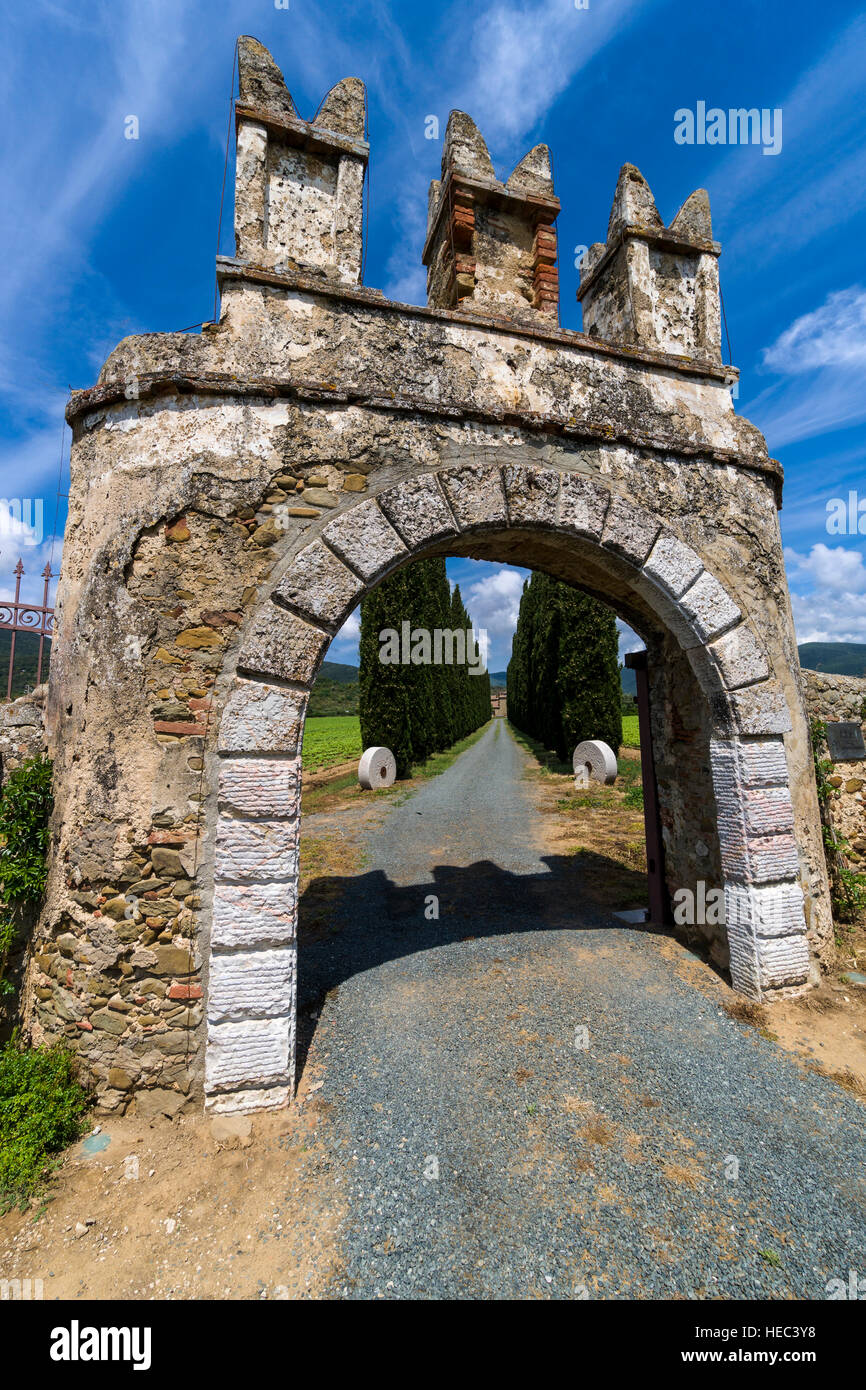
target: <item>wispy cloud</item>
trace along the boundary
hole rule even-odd
[[[856,425],[866,418],[866,395],[862,376],[866,363],[866,291],[860,285],[831,293],[820,307],[797,318],[762,352],[763,367],[782,375],[782,381],[773,384],[747,403],[746,412],[764,432],[772,449],[822,433]]]
[[[822,306],[797,318],[762,355],[765,367],[786,374],[797,374],[830,366],[846,369],[866,366],[866,289],[856,286],[830,294]]]
[[[479,12],[472,27],[465,70],[455,85],[455,103],[472,115],[487,140],[499,144],[510,154],[518,142],[535,129],[568,86],[613,37],[620,38],[633,15],[649,6],[639,0],[609,0],[582,10],[562,0],[545,0],[538,5],[495,2]]]
[[[779,228],[783,226],[785,250],[795,250],[866,208],[866,182],[862,146],[863,71],[866,60],[866,16],[860,15],[834,37],[827,48],[786,94],[777,91],[775,74],[768,70],[764,106],[784,109],[785,148],[779,160],[744,158],[742,149],[732,149],[708,183],[715,209],[734,229],[725,246],[727,264],[754,267],[755,260],[768,260],[778,253]]]
[[[566,0],[546,0],[533,4],[493,1],[467,22],[465,12],[454,4],[442,19],[439,60],[421,72],[407,65],[406,54],[400,51],[399,73],[406,100],[404,108],[437,115],[443,138],[447,113],[454,108],[464,110],[474,119],[488,146],[499,175],[505,179],[536,137],[543,138],[542,124],[555,104],[582,70],[613,40],[622,38],[632,19],[650,9],[655,0],[609,0],[581,11]],[[393,298],[413,303],[425,302],[425,273],[419,262],[426,232],[426,197],[430,178],[439,176],[438,158],[430,159],[431,149],[441,154],[441,143],[425,143],[419,118],[407,137],[414,163],[407,168],[405,150],[393,151],[373,173],[374,187],[401,188],[398,207],[389,209],[399,231],[386,267],[385,291]],[[393,74],[388,72],[388,90],[393,104]]]

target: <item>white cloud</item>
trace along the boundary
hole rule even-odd
[[[471,614],[476,629],[484,629],[495,639],[506,638],[510,641],[516,628],[525,575],[515,569],[504,568],[471,583],[466,590],[464,596],[465,605]]]
[[[813,545],[807,556],[788,548],[785,552],[786,564],[795,574],[809,576],[819,590],[834,594],[866,594],[866,567],[861,551],[842,546],[828,546],[822,542]]]
[[[790,443],[854,425],[866,419],[866,391],[862,382],[866,360],[866,289],[856,285],[830,294],[820,307],[796,318],[763,353],[763,367],[781,374],[782,378],[745,404],[745,410],[766,436],[771,450]]]
[[[805,595],[792,594],[792,607],[798,644],[819,641],[866,643],[866,608],[861,597],[854,595],[831,595],[824,593]]]
[[[618,658],[622,663],[626,653],[645,649],[644,640],[637,634],[621,619],[617,619],[616,623],[618,635]]]
[[[822,306],[796,319],[763,354],[763,364],[772,370],[785,374],[796,374],[830,366],[846,369],[866,366],[866,291],[858,285],[830,294]],[[863,383],[861,374],[859,381],[862,391]]]
[[[823,641],[866,641],[866,565],[862,551],[849,547],[816,543],[806,555],[789,548],[785,549],[785,560],[792,586],[792,606],[798,642]],[[803,584],[809,586],[809,592],[798,592]]]
[[[621,38],[631,13],[648,7],[637,0],[609,0],[580,11],[566,0],[549,0],[533,5],[496,2],[477,15],[469,43],[470,69],[457,85],[458,103],[473,117],[487,141],[500,141],[510,148],[538,125],[573,79],[612,37]]]
[[[334,639],[335,642],[340,642],[357,641],[360,637],[360,607],[353,611],[339,630]]]

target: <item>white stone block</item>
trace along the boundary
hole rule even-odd
[[[799,883],[788,882],[761,886],[734,884],[727,885],[725,895],[726,917],[728,928],[748,928],[755,937],[782,937],[806,932],[803,893]]]
[[[760,973],[757,955],[757,941],[751,924],[744,924],[731,921],[728,916],[727,933],[731,978],[734,989],[749,998],[756,999],[760,998]],[[726,906],[729,901],[728,895],[731,890],[726,886]]]
[[[779,834],[765,836],[749,837],[747,844],[747,854],[750,880],[756,884],[765,883],[796,877],[799,871],[799,858],[796,843],[791,834]]]
[[[205,1085],[208,1092],[237,1088],[256,1089],[273,1085],[290,1085],[292,1080],[294,1041],[293,1026],[290,1017],[208,1024],[205,1069]]]
[[[233,684],[219,728],[218,749],[219,753],[272,752],[292,754],[300,743],[307,697],[283,688],[238,678]]]
[[[219,763],[219,802],[222,807],[241,815],[273,818],[294,817],[299,813],[301,784],[301,758],[296,756],[289,758],[224,758]]]
[[[746,824],[750,835],[760,836],[786,832],[793,833],[794,827],[793,807],[788,786],[749,788],[745,793]]]
[[[757,942],[758,961],[761,987],[765,989],[791,986],[805,982],[809,974],[809,953],[806,935],[801,934],[778,938],[759,938]]]
[[[296,949],[293,945],[281,948],[222,954],[216,953],[211,956],[207,1006],[208,1019],[212,1022],[272,1017],[290,1014],[294,1010]]]
[[[669,532],[663,531],[656,541],[644,565],[644,573],[667,591],[673,598],[679,598],[700,575],[703,568],[702,561],[694,550]]]
[[[297,852],[294,857],[294,874],[288,881],[256,884],[236,884],[217,881],[214,888],[212,931],[211,941],[214,947],[246,947],[292,942],[296,935],[297,909]]]
[[[708,641],[731,626],[741,617],[741,611],[715,577],[705,570],[679,600],[682,609],[703,641]]]
[[[782,734],[792,730],[791,714],[783,692],[773,682],[764,682],[756,686],[733,692],[730,696],[731,707],[736,726],[743,735],[759,735]]]
[[[643,566],[658,535],[660,528],[655,518],[623,497],[615,494],[607,513],[601,540],[602,545],[639,567]]]
[[[374,499],[368,499],[350,507],[327,525],[322,537],[338,555],[368,582],[374,580],[408,554],[399,536],[382,513]]]
[[[749,627],[742,623],[716,640],[707,649],[717,662],[725,685],[731,690],[763,680],[769,675],[769,668],[764,650]]]
[[[273,676],[304,685],[311,685],[320,658],[329,640],[327,635],[275,603],[262,604],[249,633],[244,640],[238,659],[238,670]]]
[[[215,877],[219,879],[248,881],[253,880],[292,880],[297,871],[298,821],[243,821],[220,814],[217,823],[215,854]]]
[[[788,785],[788,771],[784,745],[781,737],[764,740],[745,740],[738,743],[740,775],[747,787],[763,787]]]
[[[518,464],[508,464],[501,470],[511,524],[515,526],[544,527],[556,528],[558,520],[558,502],[560,483],[560,474],[554,471]]]
[[[508,515],[501,476],[498,468],[475,465],[468,465],[463,467],[444,470],[438,475],[454,516],[461,529],[507,524]]]
[[[577,535],[596,540],[601,536],[610,500],[610,492],[600,484],[579,473],[563,473],[561,482],[559,508],[559,521],[560,527]]]
[[[449,508],[434,476],[427,474],[390,488],[376,498],[380,507],[409,548],[413,550],[432,541],[456,534],[457,529]]]
[[[294,1086],[290,1085],[276,1086],[255,1090],[243,1090],[219,1093],[206,1097],[205,1104],[206,1112],[214,1114],[234,1114],[286,1108],[291,1103]]]

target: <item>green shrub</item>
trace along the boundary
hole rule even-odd
[[[86,1092],[76,1078],[75,1057],[61,1044],[25,1051],[13,1037],[0,1052],[0,1213],[17,1204],[24,1208],[56,1161],[59,1152],[80,1137],[84,1127],[83,1116],[88,1104]]]
[[[12,992],[12,984],[3,978],[10,949],[41,903],[47,874],[48,822],[52,806],[51,782],[52,762],[41,755],[24,761],[8,775],[0,792],[0,994]]]

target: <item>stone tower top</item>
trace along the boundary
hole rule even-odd
[[[441,179],[431,182],[428,206],[428,232],[422,260],[428,269],[428,304],[433,307],[456,307],[539,324],[558,324],[558,279],[554,222],[561,206],[554,194],[548,146],[539,144],[524,156],[505,183],[497,180],[485,141],[469,116],[457,110],[450,113],[443,149]]]
[[[270,269],[300,270],[350,285],[359,283],[362,258],[362,216],[363,182],[369,150],[365,137],[366,95],[364,84],[357,78],[345,78],[328,93],[312,123],[300,119],[281,73],[267,49],[254,38],[242,37],[238,45],[240,95],[236,104],[237,143],[235,209],[236,258],[250,265]]]
[[[720,296],[718,270],[719,245],[713,241],[709,201],[706,191],[700,188],[687,199],[669,226],[665,228],[645,179],[634,165],[625,164],[620,172],[609,221],[606,243],[594,243],[583,258],[578,300],[582,302],[584,333],[608,341],[721,363]]]

